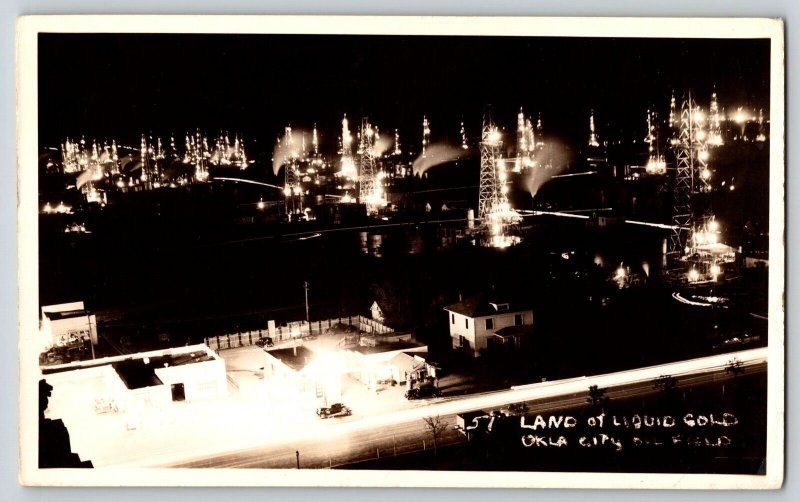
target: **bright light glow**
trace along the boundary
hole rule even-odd
[[[701,175],[704,180],[708,180],[711,176],[711,174],[710,170],[706,168],[701,173]]]
[[[700,279],[700,275],[699,271],[693,268],[688,272],[687,276],[690,282],[695,282],[699,280]]]
[[[696,132],[696,137],[698,141],[704,141],[706,137],[706,133],[705,131],[701,129]]]
[[[265,205],[265,204],[262,199],[261,198],[257,205],[258,209],[264,209]]]
[[[624,267],[620,266],[616,271],[615,275],[615,279],[620,280],[625,278],[626,274]]]
[[[720,229],[719,223],[715,220],[711,220],[708,224],[708,230],[712,232],[716,232]]]
[[[705,119],[705,114],[700,110],[696,110],[694,113],[694,120],[698,123],[702,123]]]
[[[737,124],[741,124],[745,123],[748,119],[748,117],[744,111],[743,112],[742,107],[739,107],[736,112],[734,116],[734,120]]]
[[[288,197],[289,196],[290,196],[292,192],[291,188],[287,186],[283,190],[284,195]]]
[[[699,153],[699,157],[701,161],[706,162],[708,161],[709,157],[709,152],[706,150],[704,150]]]
[[[710,272],[713,276],[717,276],[721,274],[721,269],[719,265],[715,263],[716,264],[712,264],[710,268]]]

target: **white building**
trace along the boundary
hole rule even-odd
[[[227,382],[224,360],[203,344],[183,347],[96,359],[46,367],[42,371],[43,377],[53,388],[52,395],[48,408],[51,414],[66,421],[71,417],[110,413],[135,414],[145,408],[162,408],[174,401],[193,401],[227,394]]]
[[[88,313],[85,308],[84,303],[80,301],[55,305],[43,306],[41,310],[40,343],[42,351],[58,345],[64,346],[70,343],[90,339],[93,345],[98,345],[97,332],[95,316]]]
[[[476,357],[496,343],[507,347],[509,343],[518,348],[522,338],[529,335],[532,330],[533,322],[533,312],[531,308],[527,308],[492,295],[478,295],[443,308],[448,312],[449,329],[453,349],[466,352]]]

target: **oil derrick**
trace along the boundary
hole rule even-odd
[[[709,108],[709,118],[708,116],[709,127],[707,145],[714,147],[723,145],[723,140],[721,130],[721,120],[719,107],[717,97],[717,93],[714,91],[711,96],[711,100]]]
[[[360,130],[359,159],[359,202],[366,205],[368,215],[377,212],[380,199],[380,195],[377,190],[376,179],[376,165],[374,151],[375,131],[367,118],[362,118],[362,122]]]
[[[349,129],[349,122],[345,113],[342,123],[341,148],[341,176],[348,178],[355,178],[357,173],[352,155],[352,136]]]
[[[483,118],[482,131],[480,146],[480,174],[479,187],[478,218],[485,223],[490,215],[498,211],[506,197],[502,190],[505,180],[501,184],[499,171],[502,170],[503,177],[505,176],[504,167],[500,159],[500,149],[502,145],[501,135],[490,114],[486,113]]]
[[[704,234],[711,217],[710,207],[706,195],[710,190],[709,180],[710,174],[708,167],[707,133],[704,127],[706,120],[704,113],[697,105],[689,92],[681,107],[679,134],[674,144],[676,152],[676,171],[673,195],[673,215],[672,219],[673,231],[671,236],[669,252],[674,257],[680,258],[686,253],[691,253],[692,249],[698,244],[696,236]]]
[[[428,120],[426,116],[423,116],[423,130],[422,145],[422,149],[421,154],[424,159],[427,153],[427,148],[430,143],[430,125]]]
[[[666,173],[666,164],[664,156],[661,152],[660,135],[658,125],[658,113],[649,109],[647,112],[647,133],[645,137],[644,142],[648,144],[648,160],[646,166],[646,172],[653,174],[662,174]]]
[[[462,150],[467,150],[469,149],[464,123],[462,119],[460,126],[461,146]]]
[[[597,133],[596,135],[595,127],[593,110],[590,111],[589,126],[589,130],[588,147],[600,147],[599,143]]]
[[[300,188],[297,166],[297,156],[291,126],[285,127],[284,142],[284,190],[286,210],[287,215],[295,214],[300,212],[301,204],[301,186]]]
[[[312,143],[313,155],[312,164],[318,167],[323,164],[322,158],[319,152],[319,140],[316,123],[314,125],[312,135]]]
[[[525,117],[521,107],[517,116],[517,141],[515,167],[515,171],[518,172],[525,168],[532,167],[534,157],[533,153],[536,145],[534,132],[530,118]]]

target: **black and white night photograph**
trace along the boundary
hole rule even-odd
[[[649,486],[760,488],[779,486],[783,470],[784,220],[783,24],[768,19],[325,18],[33,18],[20,37],[20,281],[21,449],[24,484],[426,486]]]

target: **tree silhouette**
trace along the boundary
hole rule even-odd
[[[442,435],[447,429],[449,425],[447,421],[443,420],[439,415],[434,416],[422,417],[425,423],[425,427],[432,436],[434,448],[434,455],[437,455],[438,442]]]
[[[607,405],[610,399],[606,394],[606,389],[600,388],[596,385],[589,386],[589,393],[587,398],[587,402],[594,407],[600,407],[602,410]]]

